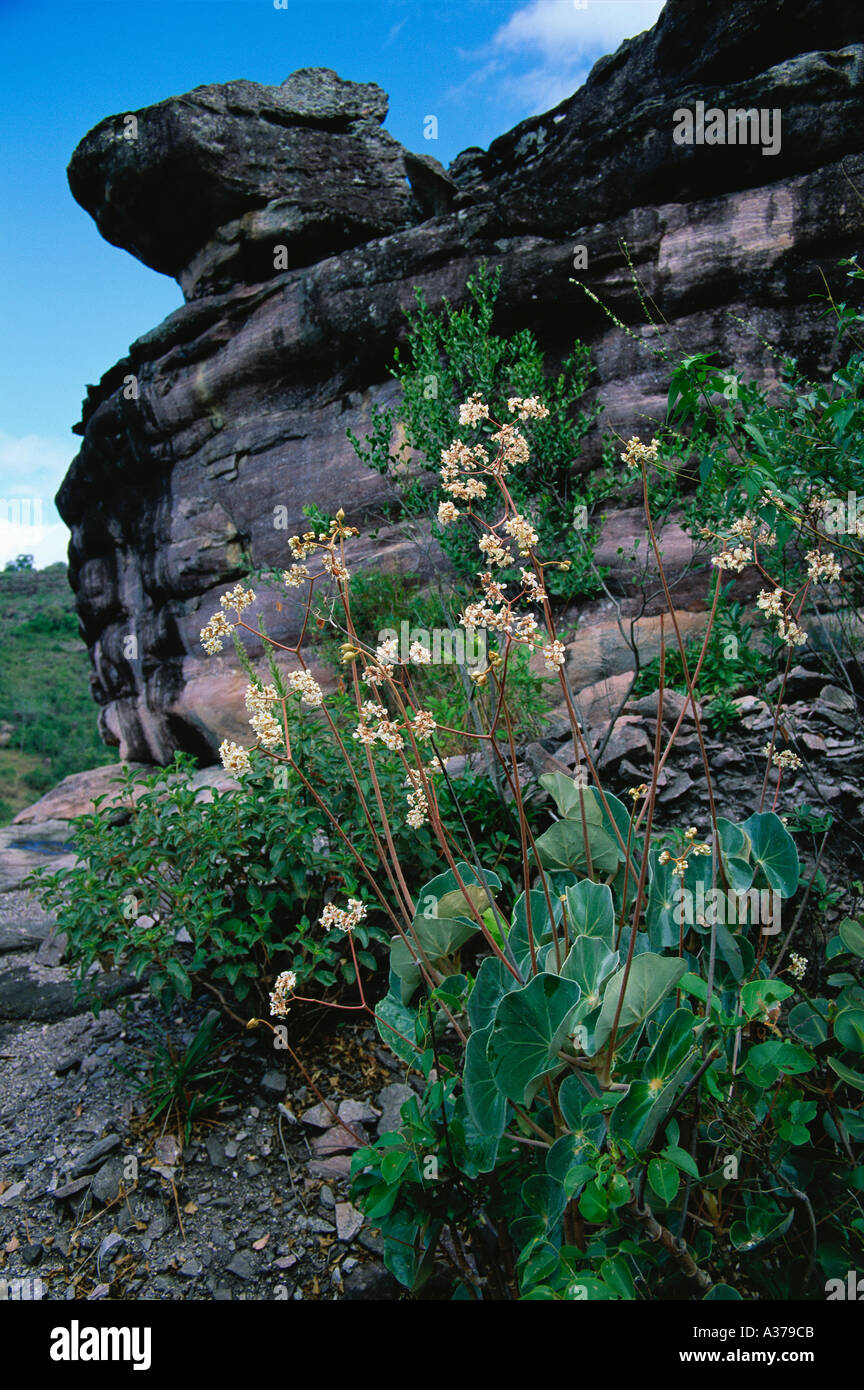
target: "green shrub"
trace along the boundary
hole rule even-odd
[[[457,410],[472,392],[479,391],[497,419],[506,420],[509,397],[542,397],[549,410],[548,418],[530,421],[527,431],[534,447],[530,459],[511,479],[513,498],[521,511],[532,518],[545,554],[551,559],[568,561],[570,568],[549,573],[549,591],[559,599],[598,592],[599,580],[590,563],[596,534],[591,522],[594,505],[615,491],[619,467],[606,467],[579,478],[575,466],[599,408],[582,405],[592,370],[588,348],[577,341],[556,372],[550,367],[529,329],[504,337],[491,332],[501,272],[484,264],[467,280],[468,300],[460,310],[446,302],[438,314],[429,309],[421,289],[416,290],[417,308],[408,315],[408,345],[404,359],[397,348],[391,372],[403,390],[398,409],[373,407],[370,433],[363,442],[347,431],[360,460],[397,483],[407,516],[434,515],[441,495],[429,490],[443,452],[457,436],[488,444],[491,428],[482,425],[478,434],[460,429]],[[462,578],[473,584],[476,573],[476,548],[469,533],[448,531],[433,521],[433,531]],[[404,428],[404,444],[391,453],[392,437],[398,423]],[[477,517],[489,518],[495,499],[476,508]]]

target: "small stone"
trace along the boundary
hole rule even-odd
[[[332,1126],[333,1122],[334,1108],[320,1103],[306,1110],[301,1116],[302,1123],[316,1129],[326,1129]]]
[[[194,1278],[201,1274],[203,1267],[200,1261],[196,1257],[191,1257],[186,1259],[180,1267],[179,1272],[182,1276],[189,1278]]]
[[[226,1161],[226,1157],[225,1150],[221,1142],[216,1136],[211,1134],[205,1139],[205,1146],[212,1166],[217,1169],[225,1167]]]
[[[335,1180],[349,1178],[351,1169],[351,1156],[347,1154],[337,1154],[331,1157],[320,1159],[314,1159],[308,1163],[308,1171],[311,1177]]]
[[[381,1090],[377,1097],[377,1104],[381,1110],[381,1114],[378,1124],[378,1135],[399,1130],[401,1122],[401,1106],[413,1097],[413,1092],[411,1088],[403,1083],[392,1083]]]
[[[123,1178],[124,1161],[121,1156],[117,1155],[109,1159],[94,1175],[91,1184],[91,1191],[95,1199],[107,1205],[117,1198]]]
[[[360,1102],[353,1100],[343,1100],[338,1107],[338,1119],[344,1125],[350,1125],[368,1123],[373,1123],[378,1117],[378,1112],[371,1107],[367,1102]]]
[[[319,1196],[319,1202],[323,1207],[331,1209],[335,1208],[335,1198],[332,1189],[326,1185],[322,1187]]]
[[[110,1262],[120,1254],[121,1247],[125,1247],[126,1243],[123,1237],[117,1232],[111,1232],[101,1241],[97,1255],[97,1267],[104,1261]]]
[[[90,1186],[91,1179],[85,1176],[68,1182],[57,1187],[49,1194],[56,1200],[61,1200],[77,1194]]]
[[[41,1244],[27,1244],[21,1251],[21,1258],[24,1264],[30,1267],[37,1265],[43,1253],[43,1248]]]
[[[241,1279],[250,1279],[254,1277],[254,1271],[251,1257],[247,1252],[239,1251],[232,1258],[226,1268],[228,1272]]]
[[[99,1140],[83,1151],[71,1170],[70,1177],[77,1177],[84,1173],[91,1172],[99,1166],[102,1159],[119,1147],[120,1139],[118,1135],[112,1134]]]
[[[262,1094],[278,1100],[284,1095],[287,1088],[288,1079],[285,1073],[277,1069],[268,1070],[260,1081],[258,1087]]]
[[[356,1125],[350,1131],[341,1125],[337,1125],[312,1139],[312,1149],[316,1157],[326,1157],[348,1150],[354,1150],[360,1147],[367,1141],[362,1128]]]
[[[55,1066],[55,1072],[59,1077],[67,1074],[80,1066],[84,1055],[80,1052],[71,1052],[60,1057]]]
[[[339,1202],[335,1207],[337,1237],[340,1242],[349,1243],[353,1240],[360,1230],[363,1223],[363,1215],[349,1202]]]
[[[14,1203],[17,1199],[24,1191],[27,1183],[23,1180],[13,1184],[0,1195],[0,1207],[5,1207]]]

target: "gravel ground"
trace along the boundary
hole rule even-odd
[[[189,1042],[208,1011],[208,1001],[184,1003],[167,1017],[133,982],[104,975],[98,985],[107,1002],[96,1019],[77,997],[50,920],[26,891],[0,892],[0,1059],[4,1076],[0,1101],[0,1280],[41,1280],[29,1288],[44,1299],[317,1299],[392,1299],[399,1289],[381,1264],[382,1241],[349,1202],[347,1178],[351,1152],[363,1139],[391,1126],[410,1090],[369,1029],[343,1024],[326,1033],[327,1015],[316,1032],[295,1046],[309,1080],[285,1053],[270,1051],[263,1031],[245,1035],[224,1027],[225,1042],[217,1054],[231,1093],[228,1103],[195,1126],[187,1144],[177,1121],[150,1123],[151,1106],[131,1078],[146,1077],[155,1040],[168,1031],[176,1046]],[[311,1082],[354,1133],[349,1133],[320,1103]]]

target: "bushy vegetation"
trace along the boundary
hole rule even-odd
[[[406,1288],[420,1293],[438,1261],[447,1265],[457,1300],[813,1299],[859,1264],[864,1250],[864,1010],[862,901],[853,889],[836,932],[818,916],[845,893],[800,852],[832,824],[783,805],[789,777],[806,755],[783,720],[788,676],[802,648],[831,621],[830,661],[854,692],[854,602],[862,575],[861,531],[834,527],[837,497],[863,488],[861,314],[834,305],[847,362],[828,385],[803,382],[792,365],[775,397],[699,357],[672,374],[668,423],[656,441],[620,441],[621,478],[639,494],[669,616],[651,685],[659,693],[655,743],[640,782],[618,797],[605,788],[573,706],[552,580],[568,574],[570,536],[545,539],[543,436],[562,401],[524,338],[516,351],[479,347],[491,334],[475,284],[475,310],[434,319],[421,303],[411,371],[441,363],[442,332],[465,339],[463,366],[434,397],[405,394],[426,464],[440,469],[442,534],[466,581],[458,624],[489,635],[484,662],[466,677],[483,698],[467,699],[462,672],[451,671],[452,696],[422,640],[404,652],[362,606],[389,596],[351,575],[345,547],[355,533],[341,510],[291,542],[285,584],[304,593],[308,616],[323,589],[334,606],[341,689],[327,695],[309,669],[304,636],[286,652],[247,616],[256,594],[238,583],[201,633],[210,653],[231,639],[249,677],[250,748],[225,741],[220,754],[242,790],[197,802],[183,763],[150,780],[124,822],[101,810],[78,825],[87,864],[52,880],[49,892],[83,969],[103,953],[150,973],[154,989],[189,993],[194,977],[263,1009],[250,1022],[277,1030],[313,1004],[373,1020],[382,1040],[424,1083],[394,1130],[356,1152],[352,1165],[354,1198],[384,1237],[387,1265]],[[773,724],[749,815],[730,817],[711,774],[699,695],[725,698],[776,671]],[[526,658],[547,669],[570,719],[577,774],[547,773],[529,788],[518,774],[517,712],[534,698],[512,678]],[[705,550],[707,629],[696,645],[683,642],[657,536],[657,515],[677,487]],[[658,799],[659,775],[680,731],[662,720],[669,688],[683,691],[710,801],[704,825],[678,824]],[[453,777],[439,757],[453,731],[484,760],[489,775]],[[755,569],[761,583],[753,614],[735,607],[732,585]],[[255,670],[242,647],[244,632],[264,635],[268,668]],[[390,426],[379,421],[369,450],[389,446]],[[862,272],[846,263],[853,292]]]
[[[98,734],[96,713],[89,687],[89,657],[79,634],[73,596],[62,563],[36,572],[20,562],[0,573],[0,825],[67,775],[114,761],[117,755],[103,744]]]

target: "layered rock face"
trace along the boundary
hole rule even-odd
[[[108,240],[178,280],[188,302],[142,339],[88,393],[79,427],[83,445],[58,494],[58,507],[72,530],[70,574],[91,655],[103,736],[130,759],[165,762],[178,747],[212,758],[220,738],[248,732],[241,699],[246,680],[229,657],[205,658],[197,637],[223,589],[247,570],[286,564],[286,537],[307,527],[302,506],[344,507],[354,525],[374,517],[391,495],[387,482],[358,463],[345,431],[365,434],[372,406],[396,396],[386,369],[419,285],[432,306],[464,299],[466,279],[483,258],[503,268],[497,331],[530,327],[553,358],[579,336],[591,345],[605,421],[626,436],[664,417],[668,362],[702,349],[769,381],[776,365],[762,338],[797,357],[807,372],[825,373],[832,364],[832,329],[810,297],[821,287],[820,268],[837,284],[836,260],[860,249],[864,180],[864,13],[838,0],[735,0],[721,7],[669,0],[657,25],[596,65],[584,87],[554,111],[524,122],[484,151],[468,149],[445,171],[427,155],[409,154],[381,129],[388,101],[379,87],[350,83],[323,69],[303,70],[275,88],[242,81],[209,87],[103,122],[80,143],[69,166],[70,187]],[[763,111],[773,127],[744,120],[756,143],[675,143],[676,111],[706,109]],[[353,562],[430,572],[439,562],[433,546],[382,526],[375,541],[358,540]],[[298,607],[285,590],[281,608],[263,603],[269,632],[289,643],[297,633]],[[627,257],[664,324],[646,325]],[[573,280],[580,280],[634,330],[622,333]],[[598,458],[599,434],[573,468],[588,468]],[[587,268],[574,270],[574,247],[587,251]]]

